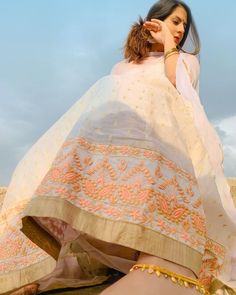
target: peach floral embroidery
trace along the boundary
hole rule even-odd
[[[205,248],[216,256],[222,258],[220,259],[224,259],[226,250],[225,249],[223,246],[217,243],[212,240],[208,239],[206,243]]]
[[[19,215],[24,209],[28,203],[28,199],[24,199],[16,205],[13,204],[13,206],[3,210],[4,211],[0,213],[0,219],[2,222],[6,222],[8,225],[8,221],[12,219],[13,216]],[[4,234],[1,227],[0,234]],[[20,219],[20,215],[18,218],[19,222],[21,222]]]
[[[163,174],[162,174],[160,166],[157,166],[156,170],[155,171],[155,177],[160,178],[164,177],[163,176]]]
[[[48,228],[53,235],[60,241],[63,241],[64,237],[64,234],[66,226],[67,226],[66,223],[58,219],[44,217],[42,218],[38,218],[41,224]]]
[[[197,209],[198,208],[202,206],[202,198],[197,199],[194,203],[193,206],[193,207]]]
[[[183,222],[183,228],[184,228],[186,232],[188,232],[191,226],[190,222],[186,220]]]
[[[155,182],[154,178],[151,175],[149,171],[145,166],[143,162],[140,163],[140,164],[134,167],[129,171],[127,175],[122,178],[122,180],[127,180],[135,175],[140,173],[143,174],[143,175],[150,184],[154,184]]]
[[[122,172],[124,172],[126,170],[127,166],[127,164],[125,160],[123,159],[121,159],[118,165],[118,169]]]
[[[67,183],[72,183],[70,184],[77,183],[78,179],[79,181],[80,176],[77,172],[71,171],[69,171],[65,173],[62,178],[62,182]]]
[[[102,185],[102,187],[105,183],[105,179],[103,175],[102,175],[98,177],[97,180],[97,184]]]
[[[80,192],[81,192],[81,185],[78,183],[77,183],[73,185],[73,191],[77,193]]]
[[[118,187],[117,188],[119,195],[120,199],[124,202],[128,204],[136,205],[140,205],[143,203],[148,201],[152,195],[152,191],[149,189],[142,189],[138,190],[138,191],[132,188],[132,186],[123,185]]]
[[[68,145],[79,144],[82,149],[96,153],[96,152],[104,154],[122,154],[126,156],[138,156],[142,157],[142,156],[150,160],[154,161],[158,161],[163,164],[167,166],[172,170],[178,174],[182,174],[182,177],[186,178],[190,181],[194,182],[196,185],[196,180],[194,176],[180,168],[172,161],[168,160],[165,156],[160,153],[139,148],[123,146],[112,146],[108,145],[96,144],[88,142],[85,138],[79,137],[73,140],[72,139]]]
[[[207,234],[206,233],[205,220],[205,218],[199,214],[193,212],[191,213],[192,223],[194,227],[197,231],[199,233],[203,235]]]
[[[19,231],[20,230],[13,225],[5,228],[5,234],[1,235],[0,246],[0,258],[1,262],[0,266],[0,270],[2,273],[6,273],[10,271],[16,271],[22,269],[31,265],[35,263],[39,263],[49,256],[46,253],[37,247],[34,243],[29,240],[25,238],[24,234]],[[11,258],[14,257],[14,259]]]
[[[110,176],[114,181],[117,177],[115,171],[109,163],[110,162],[106,159],[104,159],[104,160],[93,168],[92,168],[86,172],[90,175],[93,175],[94,174],[101,169],[103,169],[107,171],[110,175]]]
[[[91,156],[87,156],[86,158],[85,156],[84,163],[86,166],[91,166],[93,163]]]
[[[208,288],[211,284],[213,278],[218,276],[221,270],[222,266],[222,260],[220,259],[212,253],[210,251],[206,250],[203,257],[203,261],[201,267],[199,277],[200,282]]]
[[[194,176],[187,172],[159,152],[127,146],[120,146],[91,143],[83,138],[79,137],[66,142],[60,151],[51,168],[39,187],[35,197],[43,196],[64,198],[74,205],[86,211],[108,219],[125,221],[145,227],[184,243],[204,254],[205,240],[205,218],[202,206],[198,205],[200,198]]]

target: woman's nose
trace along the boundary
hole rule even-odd
[[[182,33],[183,34],[185,30],[185,27],[183,23],[180,23],[178,27],[178,31]]]

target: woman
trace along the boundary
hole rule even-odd
[[[72,266],[71,277],[78,271],[76,279],[82,286],[100,283],[106,279],[105,273],[88,270],[96,261],[100,270],[102,265],[116,269],[126,274],[123,278],[101,293],[105,294],[209,294],[207,289],[216,289],[216,280],[233,286],[233,256],[231,252],[235,238],[235,211],[229,189],[222,172],[222,152],[217,135],[208,121],[197,94],[199,65],[195,56],[184,52],[183,48],[191,32],[196,54],[198,50],[198,35],[188,6],[181,1],[171,0],[161,0],[152,6],[145,20],[135,24],[130,31],[125,47],[125,60],[114,67],[112,74],[99,80],[33,147],[17,167],[2,211],[8,231],[17,236],[21,216],[23,221],[22,231],[36,244],[44,250],[40,251],[34,244],[25,246],[25,253],[30,245],[34,260],[28,273],[25,269],[30,266],[30,262],[25,260],[24,270],[20,269],[20,273],[30,275],[27,282],[34,282],[42,277],[42,264],[45,274],[50,273],[55,265],[45,251],[56,259],[60,254],[61,262],[52,275],[38,282],[42,285],[49,280],[56,279],[58,268],[62,272],[67,262],[64,253],[79,254],[79,265]],[[14,287],[28,283],[20,280],[15,274],[18,283]],[[9,238],[9,234],[5,234],[5,241]],[[87,260],[81,258],[85,254]]]

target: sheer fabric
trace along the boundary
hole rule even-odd
[[[141,65],[122,62],[115,66],[111,74],[101,79],[57,122],[39,140],[26,155],[16,168],[1,211],[0,227],[1,231],[0,248],[1,261],[0,292],[5,292],[41,278],[46,274],[50,275],[41,281],[43,290],[57,278],[58,268],[62,278],[74,275],[62,271],[67,262],[60,260],[54,274],[50,274],[55,267],[55,262],[46,252],[56,258],[59,254],[59,249],[73,244],[74,253],[78,253],[77,247],[104,265],[126,272],[136,259],[139,250],[174,262],[190,269],[208,286],[215,277],[234,288],[234,270],[232,266],[235,235],[235,212],[229,189],[223,174],[222,165],[222,151],[219,139],[207,119],[197,93],[198,85],[199,65],[195,57],[184,53],[180,54],[177,67],[177,89],[165,78],[163,55],[152,53]],[[104,273],[97,276],[85,276],[86,283],[91,284],[105,279]],[[23,216],[23,231],[34,243],[27,239],[20,230]],[[75,264],[75,273],[80,274],[79,266]],[[8,243],[10,251],[5,250],[5,243]],[[80,275],[74,279],[81,280]]]

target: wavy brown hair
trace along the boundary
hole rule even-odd
[[[200,50],[200,41],[196,26],[192,16],[190,8],[182,1],[178,0],[160,0],[153,5],[150,9],[145,20],[149,21],[154,18],[163,21],[178,7],[183,7],[187,13],[187,22],[183,38],[178,46],[179,49],[186,52],[183,48],[187,38],[191,34],[190,39],[194,49],[190,54],[198,54]],[[148,41],[151,36],[149,31],[143,27],[144,21],[140,16],[139,21],[134,23],[127,37],[124,47],[124,58],[128,60],[128,62],[140,63],[147,57],[151,49],[152,44]]]
[[[132,26],[127,38],[126,42],[124,46],[124,56],[129,62],[133,61],[135,63],[139,63],[146,57],[147,57],[151,49],[151,45],[152,45],[148,40],[151,36],[149,31],[143,27],[144,21],[141,17],[140,17],[138,22],[134,23]]]

